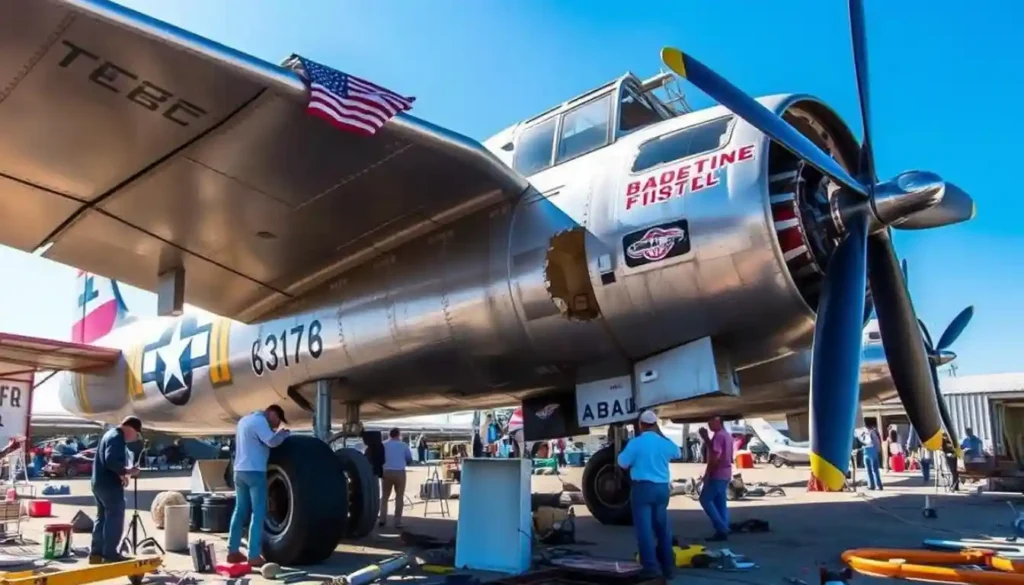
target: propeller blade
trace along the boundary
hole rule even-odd
[[[860,166],[861,177],[865,180],[873,183],[877,181],[874,162],[871,135],[870,97],[868,68],[867,45],[863,0],[850,0],[849,7],[854,63],[858,89],[863,129],[863,144],[861,149]]]
[[[846,237],[837,247],[827,266],[819,300],[812,351],[810,382],[810,459],[812,474],[830,490],[842,490],[850,458],[850,441],[853,434],[860,390],[860,364],[866,283],[867,217],[859,214],[849,225]]]
[[[927,448],[934,451],[941,447],[942,424],[935,398],[930,365],[920,327],[887,230],[872,235],[868,240],[868,266],[872,295],[875,302],[879,328],[892,379],[910,420]]]
[[[974,311],[974,306],[968,306],[957,315],[943,333],[936,348],[939,352],[950,347],[962,333],[973,317]]]
[[[666,66],[679,76],[686,79],[738,116],[836,182],[866,197],[868,193],[867,187],[853,177],[837,162],[781,118],[697,60],[674,48],[667,47],[662,50],[661,57]]]
[[[948,410],[945,400],[941,393],[936,365],[933,364],[931,368],[932,377],[934,390],[939,412],[942,423],[956,453],[957,457],[962,456],[958,440],[956,434],[956,429]]]
[[[934,206],[911,215],[901,222],[894,224],[895,228],[910,230],[928,229],[961,223],[973,219],[976,214],[976,207],[972,198],[964,191],[953,183],[945,182],[943,199]]]
[[[918,319],[919,325],[922,331],[926,347],[926,351],[931,357],[931,354],[935,353],[934,349],[934,345],[932,339],[928,330],[926,326],[922,320]]]

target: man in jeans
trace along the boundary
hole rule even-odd
[[[727,506],[727,489],[732,478],[733,444],[732,437],[724,428],[721,417],[714,417],[707,423],[713,434],[707,452],[707,464],[700,497],[700,503],[711,522],[715,531],[713,536],[706,539],[709,541],[723,541],[727,539],[730,530]]]
[[[395,522],[394,527],[398,529],[402,528],[402,514],[403,510],[406,484],[406,466],[413,461],[411,449],[401,438],[401,434],[399,428],[392,428],[389,433],[389,439],[383,443],[385,457],[383,469],[379,525],[383,528],[386,524],[387,514],[387,504],[393,488],[395,493]]]
[[[626,444],[618,458],[618,465],[630,471],[631,483],[630,502],[640,557],[645,573],[662,576],[671,580],[675,566],[671,530],[669,524],[667,510],[670,494],[670,463],[681,456],[680,447],[662,435],[655,413],[648,410],[641,413],[636,426],[637,436]]]
[[[282,408],[276,404],[268,407],[263,411],[257,411],[241,418],[236,429],[236,450],[234,466],[234,478],[236,494],[236,503],[230,526],[227,562],[236,564],[247,560],[240,550],[243,527],[251,519],[248,535],[248,563],[254,567],[260,567],[266,562],[261,555],[261,542],[267,507],[267,466],[271,448],[278,447],[289,435],[289,431],[281,426],[287,422]]]
[[[875,421],[871,419],[866,422],[867,430],[864,446],[862,453],[863,461],[868,477],[869,490],[882,490],[883,488],[880,473],[879,459],[881,454],[882,440]]]
[[[97,516],[93,529],[90,553],[88,563],[92,565],[126,560],[117,551],[124,527],[126,502],[124,490],[131,478],[138,477],[139,471],[137,466],[128,467],[127,456],[127,444],[141,439],[142,423],[137,417],[129,416],[124,419],[120,425],[106,432],[99,442],[96,451],[91,480],[91,487],[96,501]]]

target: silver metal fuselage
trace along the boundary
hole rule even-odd
[[[531,394],[574,387],[580,382],[631,373],[634,362],[701,337],[711,337],[739,369],[741,396],[699,398],[660,407],[661,416],[698,418],[717,413],[753,415],[806,409],[809,351],[815,313],[794,280],[778,235],[769,195],[769,140],[740,119],[734,120],[726,146],[688,161],[691,169],[713,173],[709,187],[627,206],[627,193],[688,162],[675,160],[634,175],[630,170],[639,145],[658,136],[729,115],[719,106],[674,118],[617,137],[611,144],[530,176],[531,189],[517,201],[486,207],[369,261],[276,311],[276,317],[251,325],[194,315],[139,320],[113,331],[98,344],[123,349],[124,360],[107,371],[65,376],[61,404],[72,412],[111,423],[132,412],[153,428],[188,434],[230,432],[241,415],[275,402],[284,406],[296,426],[310,422],[312,415],[298,404],[312,402],[311,381],[335,378],[334,403],[359,402],[365,420],[510,405]],[[624,236],[677,219],[688,220],[691,252],[633,268],[625,264]],[[569,317],[563,303],[553,300],[551,266],[574,268],[589,281],[598,314],[589,318]],[[868,346],[862,371],[866,397],[891,387],[880,346]],[[828,110],[808,96],[767,97],[761,102],[775,111]],[[711,170],[713,156],[747,147],[751,158]],[[585,258],[552,241],[558,235],[576,232],[583,238]],[[499,158],[508,158],[497,143],[517,134],[513,129],[487,145]],[[189,390],[167,391],[177,374]],[[167,374],[175,354],[183,371]],[[830,118],[832,132],[849,133]],[[341,421],[345,409],[337,407],[334,418]],[[165,348],[182,338],[173,353]]]

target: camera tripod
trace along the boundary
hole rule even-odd
[[[161,554],[165,554],[163,547],[159,544],[155,538],[148,535],[138,510],[138,477],[133,478],[134,484],[133,488],[134,496],[134,509],[131,521],[128,527],[127,534],[123,539],[120,545],[119,550],[120,554],[127,556],[129,550],[133,556],[137,556],[139,548],[152,545],[158,549]],[[143,537],[140,542],[139,538],[140,531]]]

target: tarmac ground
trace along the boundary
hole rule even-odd
[[[863,487],[856,493],[807,493],[808,468],[759,467],[741,471],[746,484],[765,483],[782,487],[786,495],[751,498],[730,503],[731,522],[757,518],[769,522],[769,533],[734,534],[724,547],[758,565],[742,572],[707,569],[681,569],[673,582],[773,584],[803,582],[814,585],[818,582],[818,566],[841,569],[840,554],[846,549],[867,547],[920,548],[924,538],[1004,538],[1011,535],[1015,514],[1006,503],[1024,507],[1020,493],[949,494],[925,484],[917,473],[883,475],[885,491],[866,491]],[[344,575],[405,548],[395,529],[387,527],[358,542],[342,542],[327,563],[303,569],[311,574],[310,581]],[[637,552],[632,528],[605,526],[593,519],[583,505],[576,505],[576,545],[570,547],[590,556],[628,560]],[[48,497],[54,503],[52,518],[33,518],[22,525],[27,544],[5,550],[0,546],[0,554],[39,553],[44,525],[68,521],[80,509],[93,517],[96,513],[87,478],[61,481],[71,486],[72,495]],[[458,500],[449,500],[451,517],[439,517],[437,502],[430,502],[429,515],[424,516],[424,503],[418,500],[418,485],[426,478],[425,468],[412,468],[408,482],[411,505],[406,504],[404,530],[445,540],[454,539],[459,511]],[[673,532],[680,542],[701,542],[712,530],[697,501],[683,494],[672,498],[669,511]],[[149,535],[163,543],[162,531],[156,529],[148,512],[155,496],[163,491],[177,490],[187,495],[188,479],[187,473],[144,473],[140,479],[138,507]],[[186,574],[202,582],[227,582],[218,576],[194,574],[188,554],[167,553],[162,571],[145,579],[150,583],[178,583]],[[562,490],[559,477],[534,476],[533,493],[554,493]],[[700,476],[703,467],[694,464],[674,464],[673,473],[676,480]],[[227,535],[191,534],[190,539],[200,538],[214,542],[219,560],[225,557]],[[561,480],[581,484],[582,468],[565,468]],[[938,518],[926,519],[921,512],[928,494]],[[423,574],[412,568],[391,578],[423,580]],[[73,537],[73,547],[87,549],[90,535],[78,534]],[[881,583],[887,580],[855,575],[853,583]],[[248,581],[253,585],[270,582],[255,574]],[[127,521],[135,507],[129,490]],[[236,585],[248,584],[241,578]],[[72,562],[84,563],[84,557]]]

